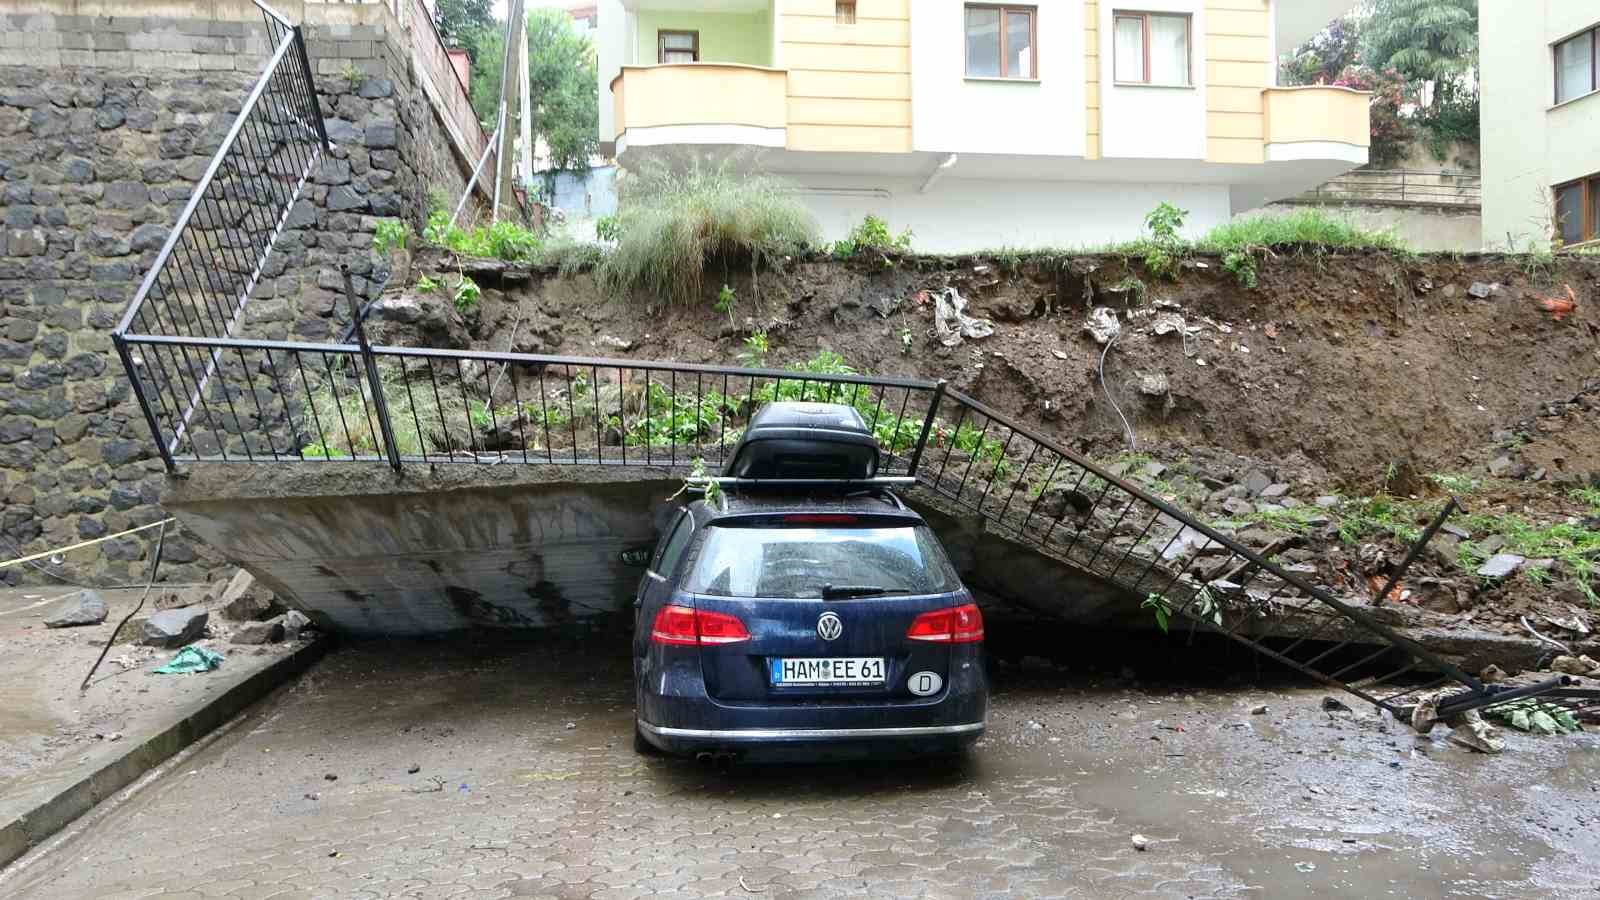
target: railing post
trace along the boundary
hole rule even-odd
[[[908,475],[915,477],[917,472],[925,445],[945,392],[947,384],[946,379],[940,379],[935,386],[932,399],[918,439],[909,462]]]
[[[1399,583],[1403,575],[1453,511],[1459,507],[1457,499],[1452,495],[1447,503],[1435,518],[1426,528],[1383,588],[1374,598],[1372,602],[1374,606],[1380,605]]]
[[[320,110],[320,103],[301,25],[297,24],[293,30],[296,53],[300,60],[307,87],[308,98],[312,107],[310,111],[324,152],[328,152],[331,148],[322,114]]]
[[[177,467],[169,447],[161,432],[144,387],[122,334],[113,332],[112,340],[127,373],[133,392],[146,420],[168,473],[177,474]]]
[[[402,466],[377,365],[376,358],[365,335],[360,305],[356,300],[348,265],[341,264],[340,268],[345,292],[350,309],[354,328],[373,398],[373,404],[377,415],[380,432],[391,467],[398,473],[402,472]]]

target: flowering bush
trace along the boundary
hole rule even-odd
[[[1407,83],[1395,69],[1376,71],[1363,66],[1347,66],[1333,82],[1334,85],[1372,92],[1370,103],[1370,131],[1369,164],[1378,167],[1393,165],[1406,157],[1414,137],[1412,126],[1402,114],[1402,107],[1406,100]]]

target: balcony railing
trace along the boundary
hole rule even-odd
[[[1430,205],[1475,209],[1481,207],[1481,176],[1473,173],[1413,170],[1362,170],[1358,169],[1327,182],[1299,196],[1294,200],[1313,203],[1360,202],[1405,205]]]

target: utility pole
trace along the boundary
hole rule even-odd
[[[515,86],[527,77],[524,73],[515,83],[511,80],[516,69],[526,70],[524,6],[522,0],[512,0],[508,17],[500,91],[501,123],[494,196],[494,208],[491,214],[491,222],[497,222],[504,197],[509,197],[513,209],[515,205],[514,195],[511,191],[514,171],[515,137],[518,131],[513,128],[511,118],[526,118],[525,112],[513,108],[520,92]]]

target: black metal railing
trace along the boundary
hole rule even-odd
[[[220,349],[186,342],[168,345],[165,353],[137,353],[128,335],[174,338],[226,338],[235,334],[247,302],[268,271],[275,243],[328,146],[302,30],[258,0],[271,48],[268,61],[112,335],[144,414],[168,465],[198,413],[204,413],[209,386],[223,360]]]

